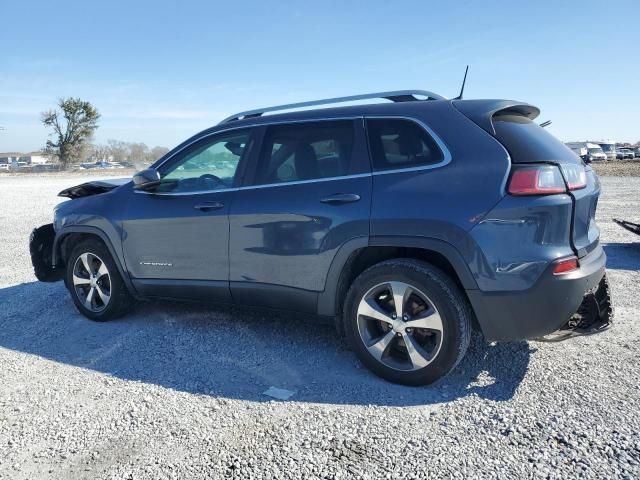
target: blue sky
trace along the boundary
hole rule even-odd
[[[171,147],[192,134],[237,111],[275,104],[374,91],[411,88],[429,89],[449,97],[457,95],[465,64],[471,64],[465,96],[469,98],[512,98],[533,103],[542,109],[540,120],[553,120],[549,130],[563,140],[606,139],[640,141],[640,35],[640,0],[519,2],[515,1],[449,2],[414,1],[233,2],[193,1],[20,1],[2,2],[0,10],[0,124],[0,151],[26,151],[43,147],[48,132],[39,123],[39,113],[53,106],[59,96],[77,96],[92,102],[103,115],[95,140],[117,139]]]

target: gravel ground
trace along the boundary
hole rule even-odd
[[[637,177],[640,176],[640,157],[633,160],[620,160],[601,162],[592,162],[592,168],[601,176],[633,176]]]
[[[598,215],[607,254],[617,316],[615,327],[606,333],[556,344],[526,342],[487,345],[477,335],[466,358],[450,376],[431,388],[406,388],[385,383],[364,369],[329,327],[294,318],[230,308],[209,309],[170,303],[143,303],[124,319],[104,324],[88,322],[76,312],[62,284],[39,284],[32,275],[26,240],[32,227],[49,221],[58,190],[85,179],[60,176],[0,177],[0,351],[0,477],[14,480],[40,478],[64,479],[267,478],[636,478],[640,477],[640,327],[637,321],[640,272],[640,239],[610,221],[615,216],[640,222],[640,178],[605,177]],[[261,393],[271,386],[296,391],[288,401],[273,401]]]

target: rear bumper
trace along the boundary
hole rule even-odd
[[[605,275],[606,254],[600,245],[580,260],[580,268],[566,275],[553,275],[551,264],[533,287],[522,291],[496,292],[484,292],[480,290],[468,290],[467,293],[485,338],[489,341],[503,341],[532,339],[542,337],[561,328],[579,308],[586,293],[596,288]]]

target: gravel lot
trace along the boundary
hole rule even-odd
[[[620,160],[601,162],[603,161],[592,162],[591,167],[601,176],[640,176],[640,157],[633,160]]]
[[[85,180],[78,175],[0,177],[0,366],[0,478],[110,479],[169,478],[446,478],[640,478],[640,328],[639,323],[640,239],[611,222],[613,216],[640,222],[640,178],[605,177],[598,215],[607,254],[617,316],[615,328],[603,334],[556,344],[528,342],[488,345],[476,336],[465,360],[447,379],[430,388],[406,388],[385,383],[364,369],[329,327],[288,317],[228,308],[209,309],[170,303],[143,303],[126,318],[107,324],[91,323],[76,312],[62,284],[38,284],[32,275],[26,238],[33,227],[50,221],[58,190]],[[287,401],[273,401],[261,393],[272,385],[297,392]]]

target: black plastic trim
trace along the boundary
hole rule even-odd
[[[342,272],[350,256],[357,250],[367,247],[396,247],[417,248],[432,251],[441,255],[450,262],[465,290],[471,290],[479,288],[468,266],[456,248],[444,241],[426,237],[392,236],[372,236],[368,238],[361,237],[350,240],[343,245],[335,256],[328,273],[324,291],[320,292],[318,296],[318,315],[333,316],[337,314],[338,291],[340,287],[339,283]]]
[[[201,302],[214,302],[231,303],[232,300],[229,288],[229,282],[225,281],[192,280],[172,279],[144,279],[132,278],[131,281],[135,287],[136,291],[143,297],[158,297],[170,299],[189,300]]]
[[[118,255],[107,234],[98,228],[91,226],[81,226],[77,225],[65,227],[56,232],[56,236],[53,244],[52,259],[52,264],[58,267],[59,263],[60,244],[62,240],[67,234],[78,233],[92,234],[98,236],[105,244],[115,262],[119,272],[130,293],[135,296],[137,293],[132,283],[127,271],[123,267],[124,263],[122,257]]]
[[[468,290],[479,288],[467,264],[462,256],[456,248],[450,244],[442,240],[432,238],[424,237],[392,236],[371,236],[369,242],[369,246],[394,246],[401,247],[416,248],[433,251],[440,254],[450,262],[458,277],[463,287]]]
[[[584,294],[597,286],[605,273],[606,255],[600,245],[595,250],[580,260],[580,268],[567,274],[553,275],[553,264],[552,262],[534,286],[524,291],[484,292],[480,290],[467,290],[467,294],[476,315],[478,322],[487,341],[507,341],[533,339],[546,335],[559,329],[577,310],[582,302]]]
[[[316,309],[318,298],[317,292],[292,287],[270,284],[251,282],[239,282],[235,281],[230,283],[230,289],[234,303],[245,306],[269,308],[306,313],[316,314]]]

